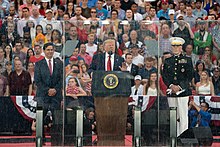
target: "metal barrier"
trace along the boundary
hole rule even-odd
[[[42,109],[38,109],[36,112],[36,147],[42,147],[43,143],[43,110]]]
[[[177,145],[177,114],[176,112],[177,108],[175,107],[171,107],[170,110],[170,135],[171,143],[170,141],[171,145],[169,146],[173,147],[176,147]]]
[[[141,147],[141,109],[140,107],[136,107],[134,111],[134,133],[133,146],[137,147]]]

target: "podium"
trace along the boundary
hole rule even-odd
[[[125,144],[124,139],[126,132],[127,111],[128,103],[128,98],[131,92],[131,80],[132,76],[128,72],[114,71],[107,72],[105,71],[96,71],[93,73],[92,86],[92,94],[93,94],[96,111],[96,121],[98,142],[97,146],[124,146]]]

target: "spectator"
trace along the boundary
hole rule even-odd
[[[5,50],[4,48],[5,54],[5,59],[8,61],[12,61],[12,47],[10,45],[6,45]]]
[[[209,127],[209,126],[211,119],[211,114],[208,112],[209,108],[209,104],[207,102],[203,102],[199,104],[201,105],[199,107],[192,99],[189,104],[189,118],[191,123],[190,124],[190,128],[195,127]],[[191,109],[193,107],[196,109]]]
[[[211,31],[213,45],[214,47],[213,52],[219,59],[220,55],[220,52],[219,54],[220,48],[220,32],[219,34],[220,30],[220,16],[217,20],[217,25],[215,25],[215,26]]]
[[[7,84],[8,86],[8,82],[7,78],[0,73],[0,84],[1,82],[0,89],[0,94],[1,98],[3,96],[9,96],[8,93],[8,88]]]
[[[136,21],[140,21],[144,19],[143,18],[142,14],[141,14],[137,12],[138,8],[138,4],[135,3],[135,2],[131,5],[131,9],[132,11],[134,16],[134,20]]]
[[[204,61],[206,69],[211,70],[212,70],[213,66],[216,66],[217,64],[217,60],[216,56],[212,53],[212,51],[211,47],[207,47],[209,46],[205,47],[204,52],[204,54],[200,56],[200,59]]]
[[[162,9],[157,12],[157,17],[159,18],[163,17],[167,19],[168,21],[169,19],[169,14],[168,16],[169,8],[168,0],[163,0],[161,1]]]
[[[94,8],[96,6],[97,2],[97,0],[86,0],[87,2],[87,6],[90,8]],[[79,5],[82,6],[82,2],[80,2]]]
[[[27,51],[26,56],[26,69],[27,69],[29,62],[30,58],[34,56],[35,54],[34,50],[31,48],[30,47]]]
[[[192,44],[192,41],[194,37],[194,35],[191,29],[189,24],[185,21],[184,20],[184,16],[182,14],[178,14],[176,18],[177,18],[177,21],[178,27],[175,31],[174,29],[173,36],[176,37],[180,37],[184,39],[185,41],[184,45],[183,46],[183,51],[185,51],[185,49],[188,44]]]
[[[214,88],[215,95],[216,95],[220,96],[220,70],[218,66],[215,66],[212,71],[213,75],[212,77],[212,81]]]
[[[176,11],[176,15],[181,14],[184,16],[185,16],[186,12],[186,8],[185,1],[180,1],[179,4],[179,10]]]
[[[24,31],[23,33],[23,29],[26,25],[27,21],[28,21],[32,20],[36,26],[36,22],[33,18],[29,17],[31,16],[30,13],[31,15],[29,8],[25,7],[23,8],[22,9],[22,14],[23,18],[18,21],[17,26],[18,33],[20,37],[23,37]]]
[[[73,18],[72,16],[70,20],[74,25],[78,26],[76,24],[77,21],[82,21],[86,20],[86,18],[82,16],[82,8],[79,6],[78,5],[75,9],[75,15]]]
[[[56,21],[57,20],[61,20],[62,22],[65,11],[65,7],[61,5],[60,4],[57,8],[57,10],[55,16]],[[58,1],[60,0],[56,0]]]
[[[195,88],[197,82],[201,81],[200,80],[200,76],[203,71],[208,71],[205,67],[204,61],[200,60],[199,60],[196,62],[194,75],[192,80],[192,84]]]
[[[99,25],[99,20],[101,19],[97,17],[97,12],[96,8],[91,8],[91,12],[90,10],[91,13],[91,17],[88,18],[89,22],[90,20],[92,25],[97,26]]]
[[[88,73],[88,65],[86,64],[82,64],[81,67],[82,73],[81,80],[83,84],[83,86],[88,96],[92,96],[91,89],[92,79]]]
[[[204,0],[203,3],[202,8],[203,6],[203,9],[207,11],[208,15],[209,13],[209,11],[212,6],[214,6],[214,1],[212,0]]]
[[[15,71],[12,71],[9,76],[8,83],[9,81],[9,95],[25,95],[23,96],[31,95],[32,91],[32,86],[31,77],[29,73],[27,71],[23,70],[22,62],[20,60],[16,60],[14,63],[15,65]]]
[[[32,47],[34,47],[35,44],[37,44],[41,46],[41,47],[46,43],[48,42],[46,37],[41,33],[39,33],[34,39],[32,43]]]
[[[12,71],[12,62],[11,61],[7,61],[5,66],[6,70],[1,74],[5,77],[7,78],[5,79],[8,79],[10,74]]]
[[[145,64],[143,68],[139,70],[138,74],[142,77],[143,80],[141,80],[145,83],[147,83],[149,79],[150,75],[150,73],[155,72],[157,72],[157,69],[153,66],[154,60],[152,57],[146,57],[145,60]]]
[[[20,38],[19,35],[18,35],[16,30],[18,29],[15,28],[16,26],[14,23],[8,22],[6,28],[7,26],[7,31],[5,33],[7,38],[6,42],[8,43],[6,44],[9,44],[13,46],[15,45],[16,40],[18,40]]]
[[[95,114],[95,110],[94,109],[90,107],[91,108],[87,108],[85,111],[85,115],[86,119],[88,119],[92,127],[93,134],[94,133],[96,133],[96,125]]]
[[[127,71],[132,75],[135,76],[138,74],[139,67],[136,65],[132,63],[133,59],[133,57],[131,53],[126,53],[125,56],[125,62]]]
[[[26,52],[28,51],[26,49],[23,51],[22,50],[23,46],[21,42],[19,41],[18,40],[15,44],[15,50],[13,52],[13,56],[18,56],[23,64],[25,64],[26,56],[26,55],[25,50],[26,50]]]
[[[159,94],[160,96],[160,91],[158,91],[159,89],[157,79],[158,79],[157,74],[156,72],[151,72],[153,73],[150,73],[148,82],[145,84],[144,85],[144,90],[143,95],[153,96],[157,96]]]
[[[144,87],[141,83],[142,79],[140,75],[137,75],[134,77],[135,85],[131,87],[131,96],[138,95],[143,95],[144,93]]]
[[[211,34],[207,31],[206,30],[206,22],[202,21],[201,21],[198,23],[199,31],[194,34],[194,48],[193,52],[198,55],[202,55],[204,52],[205,47],[208,46],[212,46],[212,38]]]
[[[70,17],[73,17],[74,15],[74,6],[73,2],[68,2],[67,4],[66,13],[68,13]]]
[[[76,78],[72,77],[73,78],[69,78],[67,87],[66,88],[66,94],[67,108],[72,108],[76,107],[80,105],[78,101],[78,97],[81,96],[85,96],[87,95],[85,91],[81,88],[77,82]]]
[[[101,20],[105,20],[108,16],[108,10],[104,9],[103,7],[104,1],[102,0],[98,0],[97,3],[96,11],[97,13],[97,17]]]
[[[1,74],[7,69],[5,67],[7,60],[5,57],[5,51],[1,46],[0,48],[0,66],[1,66],[0,70],[0,74]]]
[[[133,44],[133,45],[137,45],[139,49],[140,48],[141,48],[143,44],[142,42],[138,40],[138,38],[137,31],[133,30],[130,32],[130,41],[125,44],[126,47],[129,48],[129,46]]]
[[[118,11],[118,18],[119,20],[123,20],[125,16],[125,10],[121,9],[121,1],[119,0],[115,0],[114,3],[114,8],[113,9]]]
[[[191,57],[193,65],[194,68],[196,64],[196,63],[199,59],[199,56],[193,53],[193,45],[192,44],[188,44],[186,47],[185,52],[186,56]]]
[[[29,62],[27,66],[27,70],[29,73],[31,77],[32,84],[34,84],[34,70],[35,64],[33,62]],[[33,88],[35,86],[32,86],[32,90]]]
[[[134,44],[133,44],[129,46],[129,48],[131,51],[133,59],[132,58],[132,63],[140,68],[143,67],[144,63],[144,57],[143,56],[139,54],[140,49],[138,45]]]
[[[149,16],[151,17],[152,21],[159,21],[158,17],[156,15],[156,8],[153,6],[150,7]]]
[[[53,29],[55,29],[59,30],[62,35],[62,31],[63,33],[61,22],[57,21],[53,18],[53,13],[52,9],[47,9],[45,13],[46,13],[45,16],[46,14],[46,18],[41,21],[40,24],[43,28],[43,33],[46,33],[46,26],[47,24],[51,24],[53,27]]]
[[[92,57],[86,52],[86,45],[85,44],[81,44],[80,47],[80,51],[78,56],[84,59],[85,63],[88,65],[90,65],[92,61]]]
[[[41,0],[41,4],[39,10],[40,15],[44,16],[45,18],[46,14],[46,10],[49,9],[50,9],[50,3],[49,2],[51,1],[47,0]]]
[[[52,33],[51,34],[51,41],[54,45],[55,49],[55,52],[60,53],[61,53],[61,52],[63,49],[63,43],[62,45],[63,41],[63,36],[62,36],[60,31],[56,29],[53,29]]]
[[[30,57],[29,62],[35,63],[45,58],[44,57],[43,55],[42,57],[42,47],[40,45],[36,44],[34,47],[34,49],[35,55]]]
[[[95,38],[95,35],[93,34],[89,34],[87,40],[88,38],[88,43],[85,44],[86,48],[86,51],[92,58],[94,54],[97,50],[97,46],[94,42]]]
[[[81,5],[82,9],[82,16],[88,19],[90,16],[91,18],[91,8],[89,8],[87,4],[88,4],[88,0],[82,0],[82,7]]]
[[[202,8],[202,0],[196,0],[195,6],[196,6],[194,10],[193,11],[193,15],[197,16],[195,17],[200,17],[204,19],[207,15],[207,11]]]
[[[131,5],[133,4],[133,0],[120,0],[121,2],[121,9],[124,9],[122,10],[127,11],[129,9],[131,9]]]
[[[132,10],[131,9],[127,9],[125,13],[124,21],[125,20],[127,20],[129,22],[131,29],[131,30],[135,30],[139,29],[139,26],[138,22],[134,20],[134,14]],[[126,24],[128,23],[123,23]]]
[[[186,15],[184,16],[184,20],[189,23],[191,28],[195,26],[196,19],[197,17],[193,15],[193,9],[191,5],[186,5]]]
[[[63,6],[62,1],[60,0],[51,0],[51,3],[50,1],[51,8],[54,12],[57,11],[59,6]],[[64,11],[65,11],[65,10],[64,9]]]
[[[209,75],[207,71],[202,71],[200,77],[200,82],[197,82],[196,85],[196,94],[199,95],[209,95],[213,96],[215,95],[214,91],[214,87],[212,81],[210,81]]]
[[[45,37],[48,42],[51,42],[52,32],[53,28],[51,27],[54,27],[50,24],[47,24],[46,27],[46,32]]]
[[[31,18],[35,20],[36,22],[36,24],[37,26],[40,22],[41,21],[44,19],[44,16],[40,15],[39,10],[40,9],[36,6],[35,5],[32,9],[32,13]]]
[[[3,19],[5,18],[6,14],[8,14],[9,10],[9,2],[6,0],[0,0],[0,18]]]
[[[171,31],[169,25],[167,23],[163,23],[162,25],[161,23],[161,34],[158,36],[160,36],[159,39],[159,48],[162,53],[167,52],[171,52],[171,44],[169,40],[171,37]]]
[[[106,0],[104,4],[103,3],[103,8],[107,10],[108,11],[108,15],[107,18],[111,17],[110,16],[110,14],[114,7],[113,6],[114,2],[113,4],[112,0]]]

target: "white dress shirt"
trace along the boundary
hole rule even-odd
[[[48,59],[45,57],[48,67],[49,67],[49,60],[51,60],[52,69],[52,73],[53,73],[54,61],[53,63],[54,59],[55,58]]]
[[[109,57],[109,55],[106,51],[105,56],[105,69],[107,72],[107,64]],[[114,62],[114,54],[112,54],[111,57],[111,68],[113,72]]]

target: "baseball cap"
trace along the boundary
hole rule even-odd
[[[45,12],[46,14],[50,12],[51,13],[53,13],[52,9],[47,9]]]
[[[168,13],[168,15],[174,15],[175,14],[175,10],[174,9],[170,9]]]
[[[71,56],[69,60],[70,61],[77,61],[79,59],[77,57],[73,56]]]
[[[168,0],[161,0],[161,3],[164,4],[168,4]]]
[[[182,17],[184,18],[184,15],[180,14],[179,13],[176,17],[176,19],[180,19],[178,18]]]
[[[140,75],[136,75],[134,79],[135,80],[142,80],[141,76]]]

